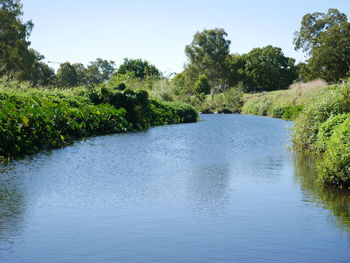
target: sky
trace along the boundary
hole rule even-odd
[[[24,13],[23,20],[32,20],[34,27],[30,38],[31,46],[45,56],[45,61],[80,63],[86,64],[90,61],[100,58],[115,61],[117,65],[121,64],[124,58],[141,58],[147,60],[166,74],[174,72],[181,72],[187,60],[184,51],[186,45],[190,44],[195,33],[204,29],[223,28],[231,41],[230,52],[242,54],[247,52],[256,47],[263,47],[269,45],[280,47],[286,56],[295,58],[297,62],[305,60],[305,55],[301,52],[295,52],[293,42],[294,32],[300,29],[300,23],[304,14],[316,12],[327,12],[328,8],[336,8],[350,17],[350,0],[295,0],[291,1],[273,0],[230,0],[184,0],[169,1],[165,0],[98,0],[22,0]],[[50,63],[51,67],[57,69],[60,64]]]

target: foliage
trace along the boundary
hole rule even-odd
[[[36,54],[29,49],[30,42],[27,40],[33,27],[32,21],[22,22],[21,16],[23,15],[22,10],[22,3],[18,0],[0,0],[0,77],[5,75],[22,80],[31,80],[31,72],[33,69],[33,65],[36,59]]]
[[[195,84],[195,86],[194,88],[196,93],[209,94],[211,89],[211,88],[208,77],[206,75],[202,74],[202,76],[201,74]]]
[[[209,79],[212,89],[227,85],[227,78],[229,70],[228,65],[229,52],[230,40],[226,39],[227,33],[222,29],[217,28],[210,30],[204,30],[195,34],[193,40],[191,44],[186,46],[185,51],[187,57],[190,65],[189,69],[194,72],[197,77],[201,74],[205,74]]]
[[[168,124],[186,122],[192,122],[197,120],[197,113],[191,106],[180,103],[171,103],[150,99],[146,91],[134,91],[127,89],[121,91],[118,87],[111,89],[105,87],[92,89],[84,88],[79,88],[60,90],[43,90],[24,87],[20,83],[19,87],[0,88],[0,146],[0,156],[13,157],[36,152],[42,149],[48,149],[63,146],[78,138],[95,135],[138,130],[142,130],[154,125]]]
[[[199,94],[191,98],[191,104],[199,111],[205,113],[210,113],[214,112],[223,113],[240,113],[243,103],[243,92],[241,86],[237,85],[237,86],[230,88],[223,93],[215,95],[214,97],[210,96],[204,96],[204,94]]]
[[[124,118],[125,110],[121,109],[118,110],[109,105],[103,104],[94,106],[79,98],[72,97],[44,95],[39,93],[23,93],[1,92],[0,103],[2,110],[0,113],[0,156],[10,157],[34,153],[42,149],[47,149],[64,146],[76,139],[87,136],[117,132],[122,132],[129,129],[128,124]]]
[[[321,33],[318,38],[318,46],[313,49],[311,58],[307,62],[313,77],[321,77],[330,82],[336,82],[343,78],[347,77],[350,70],[350,23],[346,22],[342,22],[338,24],[331,27],[326,31]]]
[[[293,120],[297,118],[307,104],[323,90],[327,87],[326,83],[320,79],[306,83],[295,83],[291,85],[288,90],[283,90],[259,93],[255,94],[246,94],[244,97],[244,104],[242,108],[242,113],[246,114],[263,115],[270,116],[276,118],[282,118],[288,120]]]
[[[153,65],[152,65],[147,61],[140,59],[131,59],[125,58],[124,61],[119,67],[117,71],[117,74],[121,74],[123,75],[129,73],[133,73],[135,77],[140,79],[144,79],[148,77],[152,77],[161,78],[161,74],[159,70]]]
[[[255,48],[247,54],[241,57],[239,61],[237,57],[233,66],[237,67],[237,64],[245,67],[238,69],[238,74],[243,75],[243,79],[245,86],[246,92],[267,91],[286,89],[297,77],[296,67],[294,66],[295,60],[291,58],[285,57],[281,49],[273,46],[267,46],[263,48]]]
[[[350,188],[350,119],[346,119],[343,123],[334,128],[334,131],[330,138],[327,142],[326,150],[321,161],[319,162],[318,171],[319,176],[324,183],[335,185],[344,188]]]
[[[296,120],[293,139],[295,149],[300,150],[313,150],[316,141],[320,126],[332,115],[346,113],[350,112],[350,84],[348,83],[343,85],[336,85],[330,86],[323,91],[306,105],[303,111]]]
[[[327,13],[316,12],[311,14],[305,14],[302,20],[300,31],[295,32],[295,40],[294,38],[295,49],[301,49],[306,52],[307,52],[310,57],[307,64],[302,65],[301,70],[302,77],[306,77],[307,79],[318,78],[320,77],[330,82],[336,82],[343,78],[345,78],[350,70],[350,66],[349,62],[350,58],[350,24],[347,20],[347,16],[336,9],[329,9]]]
[[[348,113],[344,113],[346,114],[332,115],[325,121],[325,122],[320,125],[319,130],[317,135],[317,139],[315,144],[315,148],[318,153],[323,153],[326,149],[326,144],[329,139],[332,135],[334,131],[334,129],[345,121],[345,120],[350,118],[350,114]]]
[[[294,42],[296,50],[301,49],[307,52],[311,52],[313,48],[318,47],[318,38],[322,33],[327,31],[329,28],[342,22],[347,22],[347,17],[344,13],[340,13],[337,9],[328,9],[328,12],[326,14],[318,12],[310,13],[304,15],[301,22],[301,29],[293,34],[295,35]]]
[[[56,77],[59,85],[63,86],[64,87],[70,87],[77,86],[78,82],[78,76],[75,67],[74,67],[68,62],[64,62],[66,63],[61,64],[60,67],[57,72]]]

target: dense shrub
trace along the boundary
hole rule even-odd
[[[301,105],[298,105],[294,106],[289,106],[282,108],[282,119],[287,120],[293,120],[297,118],[304,108],[305,107]]]
[[[103,104],[96,106],[89,104],[83,104],[78,100],[74,101],[74,98],[66,99],[51,96],[43,97],[10,94],[2,93],[0,97],[0,156],[4,156],[8,157],[34,153],[42,149],[48,149],[62,146],[70,143],[74,140],[86,136],[126,131],[130,129],[129,125],[125,119],[125,109],[116,109],[110,105]]]
[[[313,150],[317,137],[318,132],[321,125],[332,115],[340,114],[350,112],[350,84],[346,84],[342,85],[334,85],[325,90],[318,96],[311,100],[310,103],[305,106],[305,108],[296,120],[294,132],[293,136],[293,140],[295,149],[300,150]]]
[[[35,89],[0,89],[0,156],[7,157],[13,157],[27,154],[31,154],[40,150],[61,147],[83,137],[104,134],[140,130],[156,125],[195,122],[197,118],[197,113],[191,106],[179,103],[171,103],[150,99],[146,91],[133,91],[128,89],[124,90],[103,87],[92,89],[77,89],[69,91],[47,91]]]
[[[337,185],[338,187],[349,188],[350,186],[350,119],[347,119],[341,124],[334,128],[334,131],[330,138],[327,142],[326,150],[321,161],[319,163],[318,169],[320,178],[327,184]]]
[[[319,130],[317,135],[317,139],[315,145],[315,149],[318,153],[322,153],[326,150],[327,142],[332,135],[334,131],[334,129],[345,121],[345,120],[350,118],[350,113],[345,113],[347,114],[331,115],[324,123],[320,125]]]

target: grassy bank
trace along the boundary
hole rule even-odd
[[[71,143],[75,140],[83,137],[106,134],[142,130],[157,125],[193,122],[197,121],[197,112],[190,106],[182,103],[168,102],[149,98],[148,93],[144,91],[134,91],[126,89],[110,88],[78,88],[67,90],[50,90],[22,88],[18,87],[0,87],[0,157],[5,158],[11,158],[37,152],[41,150],[61,147]]]
[[[255,94],[245,94],[243,98],[244,103],[241,109],[241,113],[245,114],[260,115],[289,120],[294,120],[300,113],[308,102],[314,97],[325,89],[326,89],[327,85],[323,80],[316,80],[306,83],[296,83],[290,86],[289,89]]]

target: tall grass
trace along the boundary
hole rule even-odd
[[[302,110],[307,103],[314,97],[321,93],[327,86],[326,82],[322,80],[315,80],[310,82],[304,83],[295,83],[290,86],[288,90],[283,90],[268,92],[253,94],[247,94],[243,97],[244,103],[241,112],[244,114],[248,114],[269,116],[277,118],[282,118],[292,120],[296,118]]]

